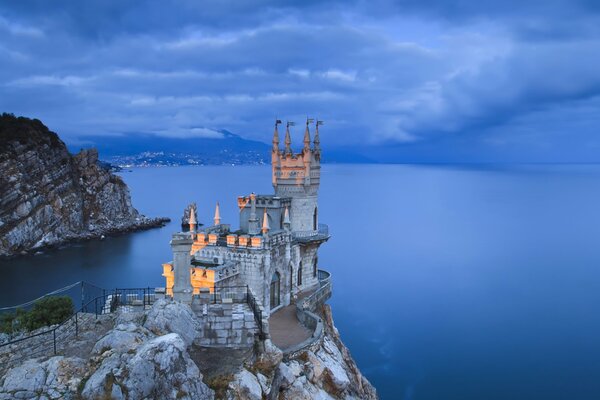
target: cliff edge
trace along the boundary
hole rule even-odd
[[[376,390],[361,374],[333,324],[329,307],[323,307],[325,330],[323,340],[310,350],[304,350],[288,360],[268,339],[248,349],[207,348],[199,347],[198,338],[202,331],[202,325],[189,305],[160,299],[149,310],[138,312],[121,309],[118,313],[98,316],[82,314],[79,321],[80,336],[60,343],[58,355],[23,360],[11,368],[4,368],[12,357],[20,357],[16,347],[0,348],[0,399],[73,399],[96,400],[106,399],[137,400],[149,399],[196,400],[226,399],[231,400],[347,400],[356,399],[377,400]]]
[[[98,152],[94,149],[84,150],[72,156],[56,133],[52,132],[40,120],[3,114],[0,117],[0,256],[11,256],[50,246],[60,245],[70,241],[95,238],[103,235],[161,226],[169,219],[162,218],[148,218],[142,215],[132,206],[129,189],[120,177],[113,174],[98,162]]]

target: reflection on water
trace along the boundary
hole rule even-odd
[[[600,399],[600,345],[600,314],[595,310],[600,302],[600,166],[517,166],[513,167],[328,165],[323,167],[319,209],[321,222],[328,223],[333,237],[320,251],[320,265],[333,273],[334,293],[331,303],[339,330],[362,370],[377,387],[383,399]],[[220,202],[223,222],[237,224],[236,196],[254,192],[271,193],[269,167],[183,167],[140,169],[122,175],[131,187],[134,203],[146,215],[171,217],[174,221],[164,228],[89,242],[41,255],[0,262],[0,305],[12,305],[75,281],[86,280],[103,287],[162,286],[161,262],[170,260],[169,236],[178,226],[184,205],[196,200],[201,222],[211,222],[216,200]]]

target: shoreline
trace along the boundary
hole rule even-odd
[[[65,237],[58,241],[51,243],[9,254],[0,254],[0,261],[15,259],[21,257],[36,255],[49,250],[57,250],[65,248],[78,243],[95,240],[101,240],[105,237],[111,237],[163,227],[169,223],[171,219],[167,217],[158,217],[152,218],[144,217],[140,217],[141,220],[115,226],[97,228],[96,230],[83,232],[77,235],[69,236]]]

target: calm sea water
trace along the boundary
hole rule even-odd
[[[319,210],[321,222],[329,224],[333,238],[320,249],[320,267],[333,272],[334,297],[330,300],[338,328],[360,367],[385,399],[439,400],[444,399],[600,399],[600,166],[509,166],[485,167],[434,166],[325,165],[323,171]],[[169,235],[178,228],[182,208],[192,200],[198,203],[200,221],[211,222],[215,202],[220,200],[222,220],[237,225],[238,214],[235,196],[255,192],[271,193],[269,167],[184,167],[137,169],[123,175],[131,189],[134,203],[145,215],[171,217],[173,222],[164,228],[87,243],[41,255],[0,262],[0,306],[15,304],[75,281],[85,280],[103,287],[162,286],[161,262],[170,260]]]

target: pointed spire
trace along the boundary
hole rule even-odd
[[[196,231],[197,224],[196,213],[196,209],[195,207],[191,207],[190,209],[189,222],[189,226],[190,232],[195,233]]]
[[[265,208],[264,210],[262,228],[262,233],[265,234],[270,230],[268,219],[267,209]]]
[[[310,137],[309,124],[313,122],[315,120],[307,117],[306,123],[306,127],[304,135],[304,149],[306,150],[310,150],[310,141],[311,143]]]
[[[291,222],[290,220],[288,207],[286,207],[284,213],[284,219],[283,221],[284,229],[289,230],[290,226],[291,226]]]
[[[316,124],[314,140],[314,148],[316,151],[320,151],[320,144],[319,131],[318,129],[320,125],[323,125],[323,121],[321,121],[317,119]]]
[[[282,123],[282,121],[278,119],[276,119],[274,131],[273,140],[273,146],[272,151],[275,152],[279,152],[279,142],[278,125]]]
[[[289,127],[295,125],[295,123],[291,121],[288,121],[286,125],[285,145],[284,153],[287,154],[292,154],[291,145],[291,138],[290,134]]]
[[[216,205],[214,219],[214,224],[215,226],[220,225],[220,213],[219,202],[217,202]]]

